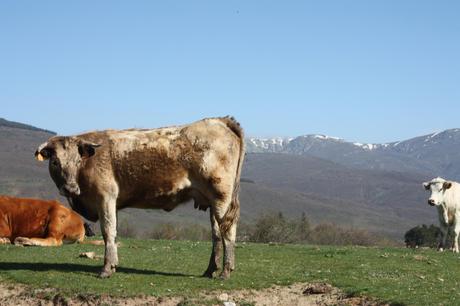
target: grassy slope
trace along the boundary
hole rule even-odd
[[[261,244],[248,244],[240,245],[237,250],[237,270],[229,281],[203,279],[198,277],[206,267],[210,250],[210,243],[199,242],[138,240],[122,240],[123,246],[119,248],[120,266],[117,273],[111,279],[103,280],[94,277],[102,264],[102,259],[96,260],[78,258],[78,254],[83,251],[95,251],[102,255],[102,247],[87,245],[68,245],[58,248],[24,248],[12,246],[0,246],[0,280],[24,283],[35,287],[56,288],[67,294],[104,294],[128,296],[143,294],[161,296],[171,295],[192,296],[201,290],[251,288],[267,287],[273,284],[285,284],[323,280],[352,293],[362,294],[397,303],[412,305],[427,305],[432,304],[455,305],[459,303],[460,294],[457,290],[460,272],[459,257],[450,253],[439,253],[429,250],[385,249],[350,247],[323,247],[292,245],[272,246]]]

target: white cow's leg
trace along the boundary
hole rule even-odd
[[[454,253],[459,253],[459,242],[458,242],[460,231],[460,223],[458,223],[456,222],[454,226],[454,238],[453,249],[452,249]]]
[[[449,227],[444,224],[441,223],[440,227],[441,233],[441,238],[440,243],[438,249],[438,251],[443,252],[445,248],[446,244],[447,236]]]
[[[102,270],[99,275],[102,278],[110,277],[113,272],[115,272],[116,267],[118,264],[118,260],[116,240],[117,231],[116,224],[116,200],[113,198],[109,198],[104,200],[101,207],[99,211],[99,216],[101,227],[101,231],[104,239],[105,245],[105,249],[104,266]]]
[[[213,277],[213,273],[219,269],[220,262],[222,253],[222,238],[217,220],[216,219],[213,208],[211,208],[210,213],[210,218],[212,230],[212,251],[208,267],[206,271],[204,272],[203,276],[211,278]]]

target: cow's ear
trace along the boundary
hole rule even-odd
[[[452,187],[452,183],[450,182],[444,182],[443,185],[443,189],[446,190],[451,188]]]
[[[425,189],[426,190],[430,190],[430,183],[429,182],[425,182],[424,184],[423,182],[423,185]]]
[[[53,150],[48,143],[49,142],[47,142],[40,145],[35,152],[35,158],[40,161],[42,161],[46,160],[50,158],[53,152]]]
[[[97,144],[85,141],[80,141],[78,144],[78,149],[79,153],[82,158],[88,158],[94,155],[95,153],[95,149],[101,146],[100,144]]]

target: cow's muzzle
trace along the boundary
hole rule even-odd
[[[435,206],[435,201],[433,199],[429,199],[428,202],[429,205],[431,206]]]
[[[80,189],[78,185],[76,184],[64,184],[60,189],[60,194],[66,197],[73,196],[79,196],[80,194]]]

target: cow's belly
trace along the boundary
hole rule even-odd
[[[179,205],[184,204],[191,200],[193,192],[187,188],[178,191],[174,193],[166,194],[158,194],[154,192],[140,192],[119,204],[119,209],[129,207],[133,208],[150,209],[162,209],[167,211],[171,211]]]
[[[11,234],[10,240],[14,241],[13,240],[18,237],[39,238],[44,238],[46,234],[47,223],[45,219],[38,219],[34,220],[32,219],[30,220],[20,220],[14,223],[13,230]]]
[[[93,206],[94,200],[88,199],[83,198],[85,197],[79,196],[81,197],[76,197],[69,200],[69,204],[73,210],[83,217],[95,223],[98,219],[97,207],[94,204]]]

